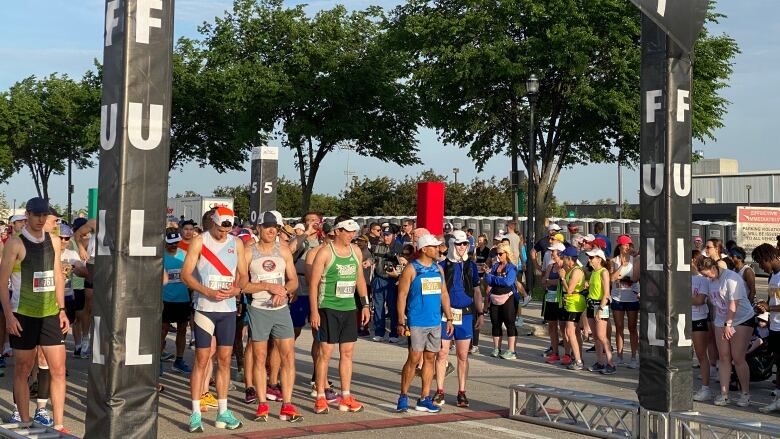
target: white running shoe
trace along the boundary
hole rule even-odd
[[[523,296],[522,305],[522,307],[524,307],[528,305],[531,302],[532,298],[531,294],[527,294],[524,298]]]
[[[729,404],[729,399],[728,394],[724,394],[720,393],[714,400],[714,405],[719,406],[725,406]]]
[[[699,402],[708,401],[713,398],[712,397],[712,392],[710,388],[702,386],[693,396],[693,400]]]
[[[780,397],[776,396],[774,400],[769,404],[765,406],[759,408],[759,411],[766,414],[771,413],[771,412],[780,410]]]
[[[637,369],[639,366],[638,362],[636,358],[631,358],[631,359],[627,366],[630,369]]]
[[[748,393],[741,393],[740,397],[736,403],[737,406],[742,407],[746,407],[750,405],[750,394]]]

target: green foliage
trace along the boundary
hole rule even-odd
[[[237,186],[220,186],[215,189],[212,196],[219,197],[233,197],[233,209],[236,216],[242,220],[248,220],[250,217],[250,190],[249,185],[241,185]]]

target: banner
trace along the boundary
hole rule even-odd
[[[641,12],[657,25],[686,53],[692,52],[698,33],[702,27],[706,16],[709,0],[631,0],[633,4],[639,8]]]
[[[250,203],[250,219],[251,224],[253,227],[263,211],[277,210],[277,202],[278,164],[279,151],[279,147],[273,147],[265,146],[253,148],[251,154],[251,160]],[[290,212],[282,212],[284,216]]]
[[[85,438],[144,438],[157,436],[157,391],[160,344],[163,235],[165,220],[168,176],[173,32],[173,0],[108,0],[105,5],[103,84],[100,143],[98,208],[95,252],[92,345],[92,362],[89,369]]]
[[[691,309],[690,235],[691,201],[691,59],[647,16],[642,17],[641,110],[641,198],[641,220],[640,241],[641,245],[640,308],[640,370],[637,394],[642,408],[663,412],[692,410],[691,325],[690,321]]]
[[[780,236],[780,208],[762,207],[751,207],[737,206],[736,225],[737,242],[746,250],[748,263],[752,261],[751,253],[755,247],[765,243],[776,244],[777,240],[777,236]]]

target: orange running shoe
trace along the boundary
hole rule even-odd
[[[327,414],[329,410],[327,401],[324,397],[320,397],[316,399],[314,410],[315,414]]]
[[[339,411],[359,412],[363,410],[363,405],[358,402],[352,395],[342,398],[339,404]]]
[[[288,403],[289,404],[283,404],[280,411],[279,419],[283,421],[288,421],[292,423],[298,422],[303,420],[303,418],[297,410],[293,405]]]
[[[55,430],[61,433],[69,435],[71,434],[71,432],[63,426],[62,426],[58,428],[55,428]]]
[[[261,422],[267,422],[268,418],[269,408],[267,403],[263,402],[261,402],[258,406],[255,417],[255,421]]]

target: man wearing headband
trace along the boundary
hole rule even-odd
[[[341,378],[342,397],[339,403],[339,411],[359,412],[364,408],[351,394],[352,356],[357,336],[356,306],[354,293],[357,289],[362,307],[360,326],[366,325],[370,318],[366,284],[361,266],[362,259],[360,249],[351,242],[361,227],[348,216],[342,215],[335,219],[335,238],[328,248],[319,250],[312,265],[311,282],[309,286],[309,296],[311,311],[311,327],[316,330],[320,346],[316,367],[317,398],[314,409],[316,413],[328,413],[328,405],[325,395],[328,366],[335,344],[339,344],[340,352],[339,370]]]
[[[211,352],[212,338],[216,337],[218,364],[216,380],[218,407],[218,413],[215,424],[216,428],[233,429],[240,428],[242,424],[227,408],[228,387],[230,378],[230,366],[234,341],[237,309],[236,297],[248,280],[247,264],[244,255],[244,246],[235,236],[230,235],[234,222],[234,212],[226,207],[219,207],[214,210],[209,230],[201,235],[192,239],[181,272],[181,278],[187,287],[193,290],[196,351],[195,364],[191,375],[190,386],[192,405],[189,432],[203,432],[201,416],[201,396],[200,392]]]

